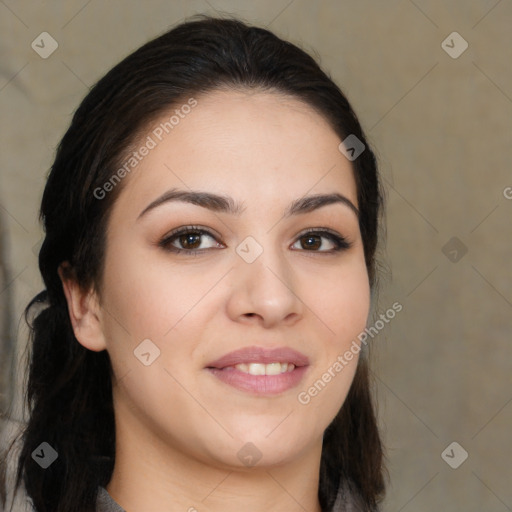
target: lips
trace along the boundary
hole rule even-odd
[[[309,367],[309,360],[307,356],[293,349],[285,347],[273,349],[266,349],[259,347],[248,347],[227,354],[215,361],[209,363],[205,369],[214,377],[229,386],[248,393],[265,396],[272,395],[277,395],[296,387],[303,379]]]
[[[307,356],[291,348],[283,347],[272,349],[266,349],[259,347],[248,347],[231,352],[212,362],[206,365],[207,368],[213,368],[222,369],[228,367],[233,367],[240,364],[262,363],[260,364],[283,363],[293,364],[296,367],[301,367],[309,365],[309,360]]]

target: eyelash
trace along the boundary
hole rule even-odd
[[[172,241],[180,236],[188,234],[206,235],[217,241],[216,236],[208,230],[202,228],[198,226],[187,226],[177,229],[165,236],[158,244],[161,248],[167,251],[178,254],[183,254],[197,256],[210,249],[180,249],[171,245]],[[319,228],[315,229],[309,229],[298,236],[297,240],[299,240],[307,235],[321,235],[330,240],[334,243],[335,248],[327,251],[309,250],[302,250],[305,252],[310,252],[324,254],[334,254],[352,247],[352,243],[342,236],[336,234],[325,228]]]

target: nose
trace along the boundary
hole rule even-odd
[[[229,274],[231,281],[231,291],[227,306],[228,314],[233,321],[258,324],[265,328],[270,328],[283,323],[288,326],[295,324],[303,317],[305,306],[301,295],[300,278],[286,260],[285,255],[280,253],[277,249],[264,248],[262,253],[253,261],[249,262],[242,257],[236,255],[234,268]]]

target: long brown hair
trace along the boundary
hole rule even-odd
[[[112,371],[108,353],[88,351],[75,338],[57,268],[63,261],[70,262],[83,289],[93,286],[99,290],[103,270],[106,227],[110,211],[122,187],[122,183],[100,200],[94,192],[108,180],[123,161],[137,135],[158,116],[186,98],[220,88],[275,90],[299,99],[314,107],[329,123],[342,140],[352,133],[366,145],[365,151],[353,162],[365,259],[372,290],[376,285],[375,258],[383,200],[375,158],[356,116],[345,96],[311,56],[265,29],[251,26],[235,18],[215,18],[199,14],[141,47],[110,70],[89,92],[75,113],[70,126],[60,143],[44,192],[40,213],[45,229],[45,238],[39,254],[39,266],[46,288],[27,305],[25,316],[31,328],[30,359],[26,401],[30,416],[21,438],[22,442],[16,476],[17,487],[22,480],[37,512],[93,512],[98,485],[107,486],[112,474],[115,454],[114,412],[112,398]],[[347,485],[368,511],[375,510],[385,491],[383,453],[374,407],[367,355],[362,354],[349,393],[339,413],[325,432],[321,462],[319,500],[323,510],[330,510],[341,485]],[[48,442],[60,455],[55,463],[43,471],[32,459],[31,454],[42,441]]]

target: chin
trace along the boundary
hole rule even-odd
[[[304,432],[295,434],[284,430],[278,436],[275,431],[269,435],[269,430],[267,429],[264,434],[250,436],[246,434],[237,451],[237,466],[241,461],[244,465],[247,456],[250,461],[251,456],[259,459],[257,463],[259,467],[277,466],[292,462],[300,457],[311,443],[311,441],[304,437]]]

